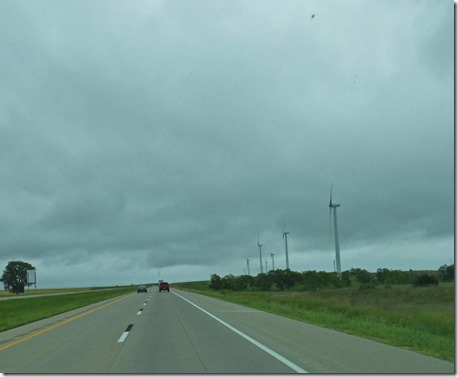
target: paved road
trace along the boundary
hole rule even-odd
[[[6,373],[148,373],[263,373],[283,374],[300,372],[321,373],[454,373],[454,364],[444,361],[296,321],[191,293],[172,289],[171,292],[150,291],[146,294],[135,293],[77,310],[16,329],[0,333],[0,371]]]

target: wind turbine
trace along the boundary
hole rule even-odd
[[[330,209],[329,214],[331,220],[331,211],[333,211],[334,215],[334,232],[335,246],[336,260],[335,260],[337,276],[339,276],[340,278],[341,272],[340,249],[339,248],[338,230],[337,221],[337,215],[336,208],[340,207],[342,205],[339,203],[333,203],[332,200],[332,185],[331,183],[331,188],[329,206]]]
[[[289,269],[289,264],[288,251],[287,236],[289,233],[290,232],[285,232],[284,225],[283,226],[283,237],[285,241],[285,245],[286,261],[286,269]]]
[[[250,259],[247,258],[246,260],[247,264],[247,269],[249,277],[250,275],[250,267],[249,263]]]
[[[262,253],[261,249],[263,245],[259,243],[259,231],[258,233],[257,244],[259,248],[260,262],[260,272],[263,273],[262,258]]]

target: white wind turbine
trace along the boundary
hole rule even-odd
[[[260,272],[263,273],[262,258],[262,253],[261,249],[263,245],[259,243],[259,233],[258,231],[257,244],[259,248],[260,262]]]
[[[336,271],[338,276],[342,275],[341,274],[341,269],[340,252],[338,235],[337,216],[336,208],[340,207],[342,205],[339,203],[333,203],[332,200],[332,185],[331,183],[331,188],[329,206],[330,209],[329,216],[331,216],[331,212],[332,210],[334,214],[334,233],[335,245],[336,261],[335,259],[336,267]]]
[[[287,236],[289,233],[290,232],[285,232],[284,225],[283,226],[283,237],[285,241],[285,245],[286,261],[286,269],[289,269],[289,264],[288,249]]]

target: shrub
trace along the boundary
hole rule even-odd
[[[376,287],[377,286],[373,283],[364,283],[359,286],[359,290],[366,290],[375,289]]]
[[[436,277],[426,274],[422,274],[415,278],[414,285],[416,287],[422,287],[434,285],[436,286],[438,285],[438,281]]]

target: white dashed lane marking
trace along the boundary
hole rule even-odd
[[[118,343],[120,343],[124,342],[124,341],[127,337],[133,326],[133,324],[130,324],[126,329],[119,339],[118,338]]]

